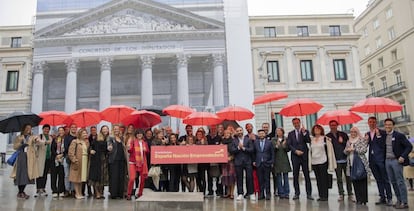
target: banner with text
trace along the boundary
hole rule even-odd
[[[200,163],[227,163],[228,161],[227,145],[194,145],[190,146],[151,146],[151,164],[177,164]]]

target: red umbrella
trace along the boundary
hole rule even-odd
[[[207,112],[194,112],[185,118],[184,117],[183,122],[184,124],[195,125],[205,126],[214,125],[221,123],[223,120],[220,118],[215,114]]]
[[[350,109],[350,111],[366,113],[385,113],[397,111],[401,111],[402,110],[402,106],[397,102],[388,98],[380,97],[374,97],[370,98],[364,99],[354,104]]]
[[[256,97],[252,104],[255,105],[261,104],[277,100],[285,98],[289,97],[288,96],[288,94],[284,92],[274,92],[272,93],[268,93],[258,97]]]
[[[121,121],[124,125],[128,125],[132,124],[137,128],[149,128],[158,124],[162,122],[160,115],[157,114],[153,112],[145,110],[141,110],[137,111],[134,111]]]
[[[222,119],[233,120],[237,120],[239,121],[251,119],[254,117],[254,113],[247,109],[243,107],[237,106],[229,106],[225,108],[224,108],[216,113],[217,116]]]
[[[292,101],[288,103],[280,110],[280,114],[284,116],[303,116],[315,113],[319,111],[323,106],[320,104],[310,99],[304,98],[300,99],[297,99]]]
[[[130,114],[134,111],[136,110],[132,108],[124,105],[112,105],[101,111],[101,116],[103,121],[104,120],[113,123],[119,123]]]
[[[81,109],[77,111],[76,111],[70,115],[69,116],[64,122],[67,124],[65,125],[76,124],[78,128],[79,127],[82,128],[98,124],[102,119],[99,111],[92,109]]]
[[[40,125],[43,125],[48,124],[52,126],[56,126],[65,124],[65,120],[68,118],[68,114],[64,113],[66,112],[53,110],[51,111],[40,112],[39,116],[44,119],[40,122]]]
[[[329,111],[325,113],[317,120],[317,124],[325,125],[329,125],[329,123],[331,120],[335,120],[336,121],[341,125],[350,124],[355,123],[363,119],[362,117],[350,111],[344,110],[336,110],[332,111]]]
[[[194,112],[195,111],[191,108],[187,106],[181,105],[171,105],[163,109],[163,113],[164,113],[170,116],[178,118],[184,118],[190,114]]]

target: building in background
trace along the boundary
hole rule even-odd
[[[31,70],[32,58],[32,49],[33,27],[34,26],[29,25],[25,26],[1,26],[0,29],[0,117],[6,116],[15,111],[30,111],[31,99],[32,74]],[[0,152],[5,152],[7,144],[12,140],[9,134],[0,134]]]
[[[318,113],[301,118],[304,126],[310,129],[315,123],[318,117],[322,115],[325,111],[339,109],[348,109],[357,101],[365,98],[366,89],[362,86],[360,73],[357,43],[360,36],[353,31],[353,16],[349,14],[333,14],[331,15],[303,15],[281,16],[256,16],[250,17],[250,27],[253,65],[254,87],[255,96],[259,96],[267,92],[283,91],[288,93],[289,97],[283,100],[256,106],[255,110],[257,127],[261,127],[262,122],[270,122],[270,112],[275,113],[278,127],[292,128],[291,118],[280,116],[278,112],[289,101],[299,98],[310,98],[325,106]],[[357,124],[363,132],[366,127],[366,121]],[[342,130],[346,131],[350,129],[350,125],[343,125]]]
[[[414,134],[414,123],[412,118],[414,113],[414,85],[410,82],[414,77],[414,61],[411,56],[414,55],[414,23],[413,14],[414,2],[410,0],[372,0],[369,4],[366,10],[355,20],[354,29],[361,37],[358,42],[362,80],[365,88],[367,90],[366,97],[385,97],[390,98],[400,103],[403,107],[402,112],[395,112],[377,115],[381,127],[383,124],[383,120],[389,117],[395,120],[397,130],[411,136]]]
[[[251,79],[250,43],[248,36],[248,26],[247,5],[245,0],[230,1],[216,0],[147,0],[143,1],[133,0],[96,0],[92,1],[74,0],[38,0],[34,44],[33,97],[31,110],[36,113],[46,110],[62,110],[70,113],[81,108],[103,109],[112,104],[122,104],[139,108],[152,106],[163,107],[173,104],[189,105],[200,110],[214,111],[228,104],[235,104],[243,106],[250,106],[253,99],[253,83]]]

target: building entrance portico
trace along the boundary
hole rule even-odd
[[[83,13],[64,19],[57,23],[46,25],[44,21],[40,20],[35,34],[33,92],[32,111],[36,113],[46,110],[63,110],[69,113],[81,108],[103,109],[112,104],[123,104],[135,107],[146,107],[156,105],[162,107],[172,104],[181,104],[204,108],[209,107],[221,107],[228,104],[227,71],[224,29],[224,22],[198,15],[160,3],[125,0],[123,1],[112,1]]]

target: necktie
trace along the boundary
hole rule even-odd
[[[296,129],[296,140],[299,141],[299,131],[300,130]]]
[[[264,148],[264,141],[262,139],[260,142],[261,151],[263,152]]]

